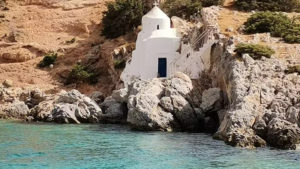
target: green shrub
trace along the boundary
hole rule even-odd
[[[166,0],[162,7],[168,14],[168,15],[173,16],[183,17],[190,18],[188,17],[194,14],[200,13],[202,6],[201,2],[198,0]]]
[[[135,28],[141,24],[141,20],[144,13],[144,2],[140,0],[117,0],[114,2],[108,2],[107,5],[108,11],[104,12],[103,25],[102,35],[103,35],[107,38],[115,38],[134,30]]]
[[[124,59],[118,59],[114,61],[114,68],[117,69],[124,69],[126,65],[126,60]]]
[[[298,0],[236,0],[235,3],[235,7],[240,10],[249,11],[253,10],[266,11],[282,11],[287,12],[300,11],[300,1]]]
[[[97,81],[96,74],[93,72],[89,70],[87,66],[83,66],[83,65],[76,64],[73,68],[68,77],[66,83],[68,84],[80,82],[83,82],[92,84],[97,83]]]
[[[50,66],[52,64],[54,64],[58,56],[58,54],[56,53],[52,53],[45,55],[43,59],[38,65],[38,67],[42,68]]]
[[[294,66],[288,66],[288,67],[285,71],[286,74],[290,74],[297,73],[300,75],[300,65],[296,65]]]
[[[251,17],[244,23],[245,27],[245,32],[248,33],[258,33],[273,32],[278,36],[283,29],[288,29],[286,28],[292,27],[292,20],[288,17],[285,15],[281,13],[269,12],[258,12],[258,13],[251,15]]]
[[[260,45],[256,44],[240,44],[236,47],[235,51],[240,57],[244,54],[248,54],[254,59],[261,59],[262,56],[269,58],[274,54],[275,54],[275,51],[267,46]]]
[[[288,43],[300,43],[300,25],[295,25],[295,26],[291,28],[286,30],[283,35],[283,40]]]
[[[287,16],[282,13],[268,12],[258,12],[258,13],[251,15],[251,17],[244,23],[245,27],[245,32],[248,33],[261,33],[270,32],[273,37],[282,37],[285,42],[290,43],[300,43],[300,25],[298,24]]]
[[[224,1],[225,0],[201,0],[201,2],[203,7],[207,7],[215,5],[223,5]]]

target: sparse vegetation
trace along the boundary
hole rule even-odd
[[[277,37],[282,37],[285,42],[290,43],[300,43],[300,25],[296,23],[296,19],[291,19],[287,16],[282,13],[268,12],[260,12],[255,14],[254,14],[244,23],[245,27],[245,32],[248,33],[261,33],[270,32],[272,36]]]
[[[292,66],[288,66],[287,70],[285,70],[286,75],[287,74],[298,73],[299,76],[300,74],[300,65],[296,65]]]
[[[144,10],[145,6],[143,1],[139,0],[115,0],[117,1],[107,3],[107,6],[108,10],[104,13],[104,17],[102,23],[103,23],[103,27],[102,34],[103,35],[107,38],[115,38],[134,30],[135,28],[141,24],[141,20],[144,13]]]
[[[203,7],[207,7],[215,5],[223,5],[224,1],[225,0],[201,0],[201,2]]]
[[[248,54],[254,59],[261,59],[263,56],[269,58],[274,54],[275,54],[275,51],[269,47],[267,46],[255,44],[247,44],[241,43],[243,44],[238,44],[235,50],[236,54],[241,57],[244,54]]]
[[[69,84],[81,82],[93,84],[97,83],[96,73],[95,73],[90,70],[89,70],[87,66],[79,65],[81,64],[77,64],[73,66],[73,68],[68,77],[66,83]]]
[[[300,0],[236,0],[235,3],[235,7],[240,10],[247,11],[255,10],[264,11],[274,11],[293,12],[299,12],[300,10]]]
[[[68,40],[64,43],[68,44],[72,44],[76,42],[76,38],[75,37],[70,40]]]
[[[50,53],[46,55],[45,55],[43,59],[38,65],[38,67],[42,68],[50,66],[52,64],[54,64],[58,56],[58,54],[56,53]]]
[[[114,61],[114,68],[117,69],[124,69],[126,65],[126,60],[124,59],[118,59]]]
[[[176,16],[186,18],[190,18],[188,17],[194,14],[200,13],[200,12],[202,8],[202,3],[198,0],[166,0],[166,1],[163,5],[163,9],[171,16]]]

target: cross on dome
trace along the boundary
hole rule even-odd
[[[154,4],[153,2],[153,6],[159,6],[159,4],[158,0],[155,0]]]

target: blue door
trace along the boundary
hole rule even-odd
[[[165,58],[159,58],[158,61],[158,77],[167,77],[167,59]]]

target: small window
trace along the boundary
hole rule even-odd
[[[161,29],[160,28],[158,24],[157,26],[157,30]]]

